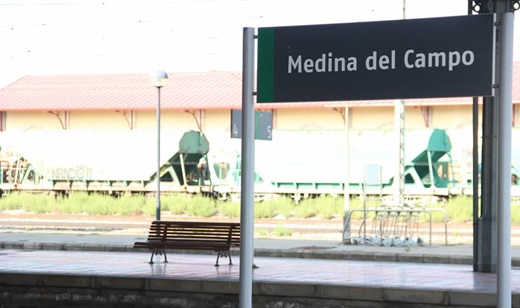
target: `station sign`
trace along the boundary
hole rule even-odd
[[[260,140],[272,140],[272,123],[273,121],[272,112],[267,112],[255,111],[255,139]],[[231,138],[242,138],[242,110],[231,110]]]
[[[373,22],[258,28],[257,99],[258,103],[392,99],[479,96],[492,95],[494,40],[494,14],[489,14],[462,16]]]

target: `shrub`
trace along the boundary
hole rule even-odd
[[[273,231],[275,235],[280,236],[291,236],[293,233],[294,232],[290,229],[286,228],[283,224],[279,224]]]
[[[186,214],[191,216],[204,217],[210,217],[216,215],[216,208],[215,203],[212,199],[198,195],[196,195],[191,198],[191,202],[187,205],[186,210]]]
[[[164,196],[161,200],[161,209],[164,210],[169,210],[172,214],[177,215],[181,215],[185,213],[188,204],[190,199],[188,198],[181,197],[174,195],[166,195],[168,196]]]
[[[143,214],[143,209],[148,200],[145,196],[136,196],[124,195],[119,198],[115,199],[115,211],[117,214],[126,216],[131,215],[139,215]]]
[[[40,203],[42,198],[38,198],[37,196],[33,196],[29,194],[23,193],[18,194],[17,192],[12,194],[8,194],[1,198],[0,199],[0,210],[18,210],[23,209],[28,211],[32,211],[32,207],[37,203]]]
[[[18,210],[22,208],[22,204],[20,204],[16,198],[14,198],[10,195],[8,195],[0,199],[0,210]]]
[[[269,201],[274,203],[276,212],[286,218],[290,218],[294,216],[295,214],[295,202],[290,198],[283,196],[276,199],[269,200]]]
[[[520,224],[520,206],[516,205],[517,206],[512,206],[511,209],[512,224]]]
[[[314,217],[318,215],[319,211],[317,204],[316,199],[303,199],[296,207],[296,212],[298,217],[303,218],[309,218]]]
[[[50,197],[41,198],[36,195],[28,194],[23,194],[23,206],[24,210],[36,213],[52,213],[55,209],[55,204]]]
[[[357,210],[362,210],[363,208],[363,200],[360,198],[355,198],[357,197],[353,198],[350,198],[349,203],[349,209],[351,217],[351,220],[358,220],[363,219],[363,212]],[[344,198],[342,202],[343,204],[343,208],[340,215],[343,218],[345,210],[344,211],[344,207],[345,209]]]
[[[259,202],[255,202],[254,207],[254,218],[272,218],[276,216],[276,201],[274,200],[265,200],[267,201]]]
[[[269,233],[268,232],[266,229],[260,228],[256,228],[255,231],[257,232],[254,232],[260,236],[265,236]]]
[[[4,195],[0,200],[0,210],[22,210],[35,213],[50,213],[56,211],[69,214],[76,214],[83,213],[93,215],[141,215],[156,216],[156,199],[144,196],[137,196],[125,195],[117,197],[97,193],[73,192],[67,197],[56,197],[50,195],[23,193],[13,193]],[[286,218],[295,217],[302,218],[319,217],[329,219],[337,217],[342,218],[344,211],[344,201],[342,197],[323,196],[311,199],[304,199],[297,205],[291,198],[285,197],[275,198],[255,203],[254,218],[272,218],[278,215],[282,215]],[[236,218],[240,216],[240,203],[224,202],[217,205],[213,199],[199,195],[176,194],[161,196],[161,210],[170,211],[175,215],[187,214],[196,217],[212,217],[218,213],[223,216]],[[451,198],[443,205],[439,203],[433,203],[425,206],[431,209],[439,208],[446,211],[449,221],[458,223],[471,222],[473,217],[472,196],[459,196]],[[359,198],[351,198],[348,208],[352,211],[363,208],[363,200]],[[513,224],[520,224],[520,206],[512,205],[511,210]],[[433,222],[444,222],[444,216],[441,211],[431,210]],[[362,211],[354,211],[350,219],[363,219]],[[429,220],[429,216],[424,214],[422,218],[425,222]]]
[[[155,216],[156,214],[156,207],[157,207],[156,203],[156,199],[151,198],[147,198],[147,199],[144,205],[143,206],[142,211],[145,215],[150,216]],[[162,209],[162,204],[161,206],[161,211]],[[161,201],[162,203],[162,200]]]
[[[56,205],[58,212],[68,214],[79,213],[83,212],[82,211],[79,205],[76,204],[76,205],[70,202],[69,203],[67,199],[62,199],[64,200],[56,200]]]
[[[469,222],[473,220],[473,214],[472,197],[468,196],[457,196],[459,197],[450,198],[443,207],[441,204],[433,204],[427,207],[434,208],[443,208],[447,214],[448,220],[452,222],[461,223]],[[442,212],[438,211],[432,211],[432,220],[435,222],[444,222],[444,216]]]
[[[316,203],[319,212],[319,216],[325,219],[331,219],[337,217],[342,217],[344,213],[344,198],[338,198],[331,196],[327,196],[317,199]]]
[[[241,207],[239,203],[229,202],[222,202],[224,203],[219,203],[217,206],[218,213],[223,216],[228,217],[235,218],[240,217]]]

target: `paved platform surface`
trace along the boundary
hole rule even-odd
[[[367,298],[381,301],[417,303],[429,308],[428,304],[435,305],[474,307],[495,307],[497,279],[496,274],[473,272],[471,265],[439,264],[425,264],[402,262],[335,260],[292,258],[255,257],[255,263],[260,267],[253,271],[253,284],[260,286],[253,289],[254,294],[277,297],[282,295],[297,298],[324,297],[328,300],[340,297],[347,302]],[[28,281],[27,274],[34,278],[34,283],[41,286],[50,285],[54,289],[60,286],[60,282],[67,285],[60,287],[67,288],[83,286],[110,286],[117,285],[128,289],[128,285],[144,286],[147,292],[153,291],[145,286],[158,286],[150,280],[164,281],[164,279],[177,282],[174,286],[182,286],[182,290],[198,293],[212,292],[208,290],[236,289],[239,282],[240,259],[235,255],[233,265],[227,265],[224,261],[220,267],[214,267],[215,255],[169,254],[170,263],[163,263],[158,256],[154,265],[147,264],[151,254],[143,252],[114,252],[5,249],[0,251],[0,285],[14,281]],[[514,268],[511,275],[514,307],[519,307],[518,296],[520,292],[520,269]],[[225,289],[220,285],[213,285],[217,282],[227,282]],[[170,290],[175,290],[172,286],[168,287],[161,286]],[[142,290],[135,293],[142,295]],[[234,283],[235,287],[229,286]]]
[[[264,285],[262,290],[255,291],[269,295],[277,289],[276,285],[298,286],[285,291],[296,297],[312,294],[331,297],[332,288],[342,287],[357,288],[353,298],[368,296],[386,300],[390,299],[414,301],[430,304],[464,305],[474,307],[493,307],[497,289],[497,274],[473,272],[471,264],[472,246],[465,245],[413,247],[408,251],[401,247],[377,247],[366,245],[343,245],[340,241],[326,240],[303,240],[256,238],[255,243],[255,264],[260,267],[253,272],[253,284]],[[233,256],[235,265],[229,266],[223,258],[220,268],[214,266],[215,254],[184,254],[168,253],[169,263],[160,262],[160,256],[155,257],[157,262],[152,265],[148,264],[151,253],[132,249],[132,244],[138,240],[143,240],[144,236],[41,232],[9,232],[0,232],[0,284],[7,280],[16,280],[13,275],[27,274],[34,275],[72,275],[108,279],[112,277],[139,279],[170,279],[209,282],[214,281],[239,283],[240,258],[237,251]],[[511,276],[514,307],[520,307],[520,267],[513,266]],[[512,250],[513,260],[520,260],[520,249],[516,246]],[[152,285],[148,283],[138,283],[142,285]],[[340,298],[346,290],[342,289]],[[207,285],[200,290],[208,289]]]
[[[255,255],[265,257],[285,257],[331,259],[369,261],[393,261],[425,263],[464,264],[473,264],[473,246],[465,244],[451,245],[436,244],[421,246],[416,246],[409,249],[402,247],[390,247],[366,245],[344,245],[341,240],[301,239],[293,239],[289,237],[261,238],[254,239]],[[145,235],[125,234],[109,234],[85,232],[68,232],[34,231],[27,232],[15,231],[0,231],[0,248],[9,249],[63,250],[82,251],[136,252],[132,247],[134,242],[147,240]],[[514,245],[511,250],[513,266],[520,266],[520,247]]]

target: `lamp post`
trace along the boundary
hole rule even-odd
[[[156,115],[157,119],[157,170],[156,179],[157,183],[156,200],[156,220],[160,220],[161,207],[160,186],[160,170],[161,166],[160,161],[160,123],[161,113],[160,100],[161,88],[166,84],[168,77],[167,73],[161,70],[157,70],[150,74],[151,83],[157,88],[157,99],[158,97],[157,106],[157,111]]]

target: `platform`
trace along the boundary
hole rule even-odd
[[[239,270],[240,259],[236,251],[233,258],[235,265],[228,265],[224,258],[220,267],[214,267],[215,255],[183,254],[168,253],[169,263],[161,262],[160,256],[155,257],[156,263],[149,265],[149,252],[130,252],[15,249],[1,249],[0,254],[0,307],[115,307],[238,307],[240,284]],[[325,259],[270,257],[256,257],[254,261],[260,267],[253,272],[253,307],[333,307],[494,307],[496,300],[496,274],[473,272],[471,265]],[[514,307],[520,307],[520,269],[515,267],[511,276]],[[315,246],[318,251],[322,246]]]

